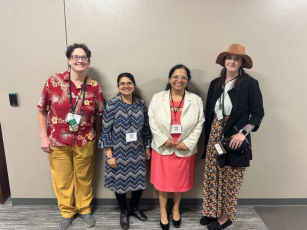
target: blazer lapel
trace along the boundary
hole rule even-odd
[[[225,127],[225,132],[229,130],[231,127],[236,116],[238,106],[239,102],[239,100],[240,90],[234,89],[234,88],[230,90],[229,89],[228,94],[229,95],[232,105],[232,109],[228,120]]]
[[[214,116],[214,110],[216,102],[221,96],[223,92],[222,88],[217,90],[212,91],[214,92],[211,99],[209,109],[210,107],[211,111],[206,111],[206,114],[208,114],[208,120],[212,121],[210,120],[212,120],[212,116]]]
[[[190,113],[188,117],[187,114],[189,110],[190,105],[191,107],[191,102],[190,93],[186,91],[185,90],[185,95],[184,104],[183,106],[180,121],[181,119],[182,132],[177,141],[178,143],[182,141],[187,135],[190,132],[187,130],[184,131],[185,127],[186,129],[185,125],[188,123],[189,119],[193,119],[190,116],[192,116],[196,114],[191,114]]]
[[[162,120],[163,120],[163,122],[162,126],[165,128],[164,133],[168,133],[169,135],[168,135],[171,139],[171,135],[169,133],[170,129],[171,118],[170,105],[169,95],[170,91],[168,90],[169,91],[165,91],[163,97],[163,104],[161,106],[161,114],[165,114],[165,115]]]
[[[213,95],[212,97],[211,104],[211,108],[213,108],[213,113],[214,111],[214,110],[216,102],[221,96],[223,92],[223,90],[221,89],[217,89],[219,90],[215,90]]]
[[[190,93],[186,91],[185,94],[184,104],[182,110],[182,115],[184,115],[187,111],[191,104]]]

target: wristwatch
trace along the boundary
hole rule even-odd
[[[248,133],[245,129],[242,129],[238,132],[240,132],[244,135],[246,136]]]

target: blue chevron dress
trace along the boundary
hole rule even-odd
[[[130,191],[143,190],[146,186],[146,161],[145,150],[146,146],[150,146],[152,137],[151,132],[149,127],[147,109],[144,101],[140,99],[136,104],[127,104],[117,97],[115,97],[109,100],[104,110],[102,122],[102,131],[98,147],[103,149],[111,146],[113,155],[116,159],[117,163],[117,168],[110,168],[106,161],[105,166],[105,188],[106,188],[121,194]],[[137,130],[137,141],[130,142],[126,142],[126,132],[129,130]]]

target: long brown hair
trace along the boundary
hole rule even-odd
[[[238,89],[245,87],[247,87],[247,80],[250,75],[249,75],[241,68],[239,72],[242,71],[240,72],[242,73],[237,75],[237,79],[234,84],[233,88]],[[215,90],[222,89],[224,84],[225,84],[226,76],[226,72],[225,66],[221,71],[220,76],[217,81],[214,88]]]

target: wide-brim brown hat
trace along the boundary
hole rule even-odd
[[[246,54],[245,53],[245,47],[240,44],[231,44],[226,51],[219,54],[216,60],[216,63],[221,65],[221,66],[225,67],[224,58],[229,55],[235,55],[239,56],[244,60],[241,67],[244,68],[251,69],[253,65],[253,63],[251,57]]]

